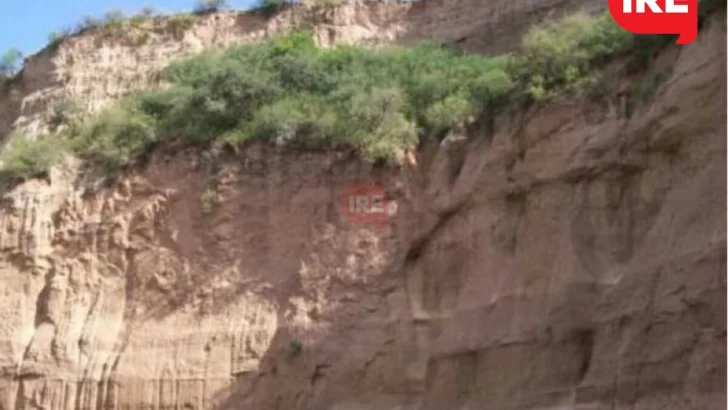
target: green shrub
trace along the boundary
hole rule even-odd
[[[49,44],[52,48],[53,47],[57,46],[61,41],[70,36],[73,35],[73,31],[68,28],[62,28],[64,29],[57,30],[50,33],[48,38]]]
[[[234,47],[223,51],[208,52],[170,65],[164,72],[165,79],[174,85],[169,89],[144,93],[139,96],[139,107],[146,114],[157,120],[159,138],[183,137],[193,141],[221,139],[231,142],[259,139],[310,147],[353,146],[371,161],[392,157],[402,150],[415,148],[419,134],[435,136],[474,115],[489,101],[505,94],[513,87],[505,68],[507,59],[470,56],[442,44],[429,42],[413,48],[391,47],[380,51],[343,46],[330,49],[317,48],[310,33],[296,31],[284,36],[270,39],[258,44]]]
[[[194,14],[204,14],[209,13],[216,12],[228,7],[226,0],[198,0],[196,7],[195,5]]]
[[[123,22],[126,18],[125,14],[120,10],[109,10],[104,15],[104,23],[107,25],[111,25],[115,24],[117,25]]]
[[[218,193],[216,189],[212,187],[208,187],[203,193],[201,197],[201,201],[202,211],[204,214],[208,214],[214,211],[220,203],[220,198]]]
[[[56,44],[62,40],[66,37],[62,31],[58,30],[56,31],[52,31],[48,36],[48,43],[52,45]]]
[[[76,29],[73,33],[69,32],[68,34],[78,34],[88,30],[99,29],[103,30],[104,35],[109,36],[117,36],[123,34],[124,26],[128,19],[122,10],[109,10],[104,14],[103,18],[98,18],[91,16],[84,16],[81,22],[77,25]]]
[[[137,33],[133,38],[131,43],[135,46],[141,46],[149,42],[151,35],[149,32],[144,31],[144,32]]]
[[[23,57],[22,53],[18,50],[13,48],[7,51],[0,56],[0,82],[4,79],[12,77],[20,71],[23,61]]]
[[[19,90],[18,88],[10,87],[9,86],[8,95],[8,100],[14,103],[18,103],[20,102],[22,98],[22,94]],[[3,86],[2,81],[0,81],[0,86]]]
[[[38,136],[36,140],[30,140],[23,136],[17,133],[12,133],[9,137],[8,143],[0,156],[2,163],[0,174],[6,177],[17,178],[27,178],[36,177],[42,175],[49,170],[50,166],[58,162],[65,150],[65,141],[61,138],[57,138],[53,136],[43,135]]]
[[[269,13],[274,12],[291,3],[291,1],[287,0],[259,0],[257,4],[253,9]]]
[[[263,8],[275,6],[280,6],[291,2],[287,0],[261,0],[258,5],[258,7]]]
[[[144,17],[146,18],[150,18],[154,17],[158,15],[158,13],[155,7],[151,5],[147,5],[142,8],[139,14],[139,15]]]
[[[76,34],[87,30],[91,30],[102,26],[104,22],[100,19],[96,18],[92,16],[84,16],[81,22],[77,25]]]
[[[79,109],[76,103],[70,100],[63,100],[54,104],[47,122],[53,132],[63,125],[70,125],[75,120],[79,113]]]
[[[120,36],[124,34],[127,23],[134,27],[139,27],[142,22],[157,15],[155,10],[151,5],[143,8],[140,12],[132,16],[128,17],[120,10],[110,10],[105,13],[103,18],[96,18],[92,16],[84,16],[75,29],[64,29],[52,32],[49,36],[49,43],[52,47],[57,45],[62,39],[89,30],[102,28],[104,36],[111,37]],[[145,42],[137,39],[137,45]]]
[[[290,358],[294,358],[300,355],[303,351],[303,344],[300,340],[296,339],[292,339],[287,343],[285,347],[285,351],[286,355]]]
[[[262,106],[255,114],[250,124],[240,130],[236,130],[223,136],[226,141],[239,143],[251,138],[268,139],[280,144],[286,144],[297,143],[302,146],[313,147],[326,147],[336,138],[337,114],[325,102],[313,95],[293,95]]]
[[[594,17],[581,13],[565,17],[561,20],[533,28],[524,36],[522,53],[514,59],[511,69],[519,82],[522,92],[529,97],[538,100],[564,96],[586,96],[594,91],[594,87],[600,83],[599,74],[599,67],[610,57],[630,49],[633,42],[633,36],[618,26],[607,12],[598,17]]]
[[[183,37],[185,32],[186,31],[191,28],[194,23],[194,18],[191,14],[181,13],[170,16],[166,21],[166,29],[172,33],[175,38],[179,39]]]
[[[78,128],[75,134],[70,138],[73,150],[84,158],[105,168],[111,170],[131,164],[148,151],[151,146],[156,142],[155,128],[153,119],[139,111],[134,107],[125,102],[110,107]]]
[[[149,18],[141,14],[136,14],[132,16],[128,19],[130,26],[136,28],[140,28]]]
[[[126,18],[123,12],[118,10],[111,10],[106,12],[102,21],[101,26],[105,35],[111,37],[117,37],[123,35],[124,31],[124,23],[126,22]]]

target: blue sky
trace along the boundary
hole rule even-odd
[[[88,15],[100,18],[106,11],[118,9],[130,14],[139,10],[148,4],[161,12],[171,12],[188,11],[194,8],[197,0],[18,0],[0,0],[2,7],[0,11],[0,54],[11,48],[16,48],[22,51],[25,56],[30,55],[40,50],[47,44],[49,34],[64,27],[75,27],[82,17]],[[244,9],[255,3],[255,0],[228,0],[227,2],[232,8]]]

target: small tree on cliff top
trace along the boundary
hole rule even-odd
[[[228,7],[226,0],[199,0],[194,10],[194,14],[200,14],[211,13],[216,12]]]
[[[19,50],[15,49],[11,49],[6,52],[0,57],[0,79],[3,79],[11,77],[17,73],[20,69],[22,62],[23,55]]]

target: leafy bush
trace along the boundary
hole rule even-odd
[[[0,56],[0,81],[13,76],[18,72],[19,72],[23,61],[23,55],[19,50],[15,49],[10,49]]]
[[[167,26],[167,30],[171,31],[174,37],[178,39],[182,38],[186,30],[192,27],[194,23],[194,19],[192,15],[184,13],[180,13],[169,17],[166,21]]]
[[[62,100],[53,105],[48,120],[48,124],[53,132],[63,125],[69,125],[76,120],[80,110],[78,106],[74,101],[68,100]]]
[[[419,134],[434,136],[476,114],[484,103],[509,91],[512,85],[505,68],[507,59],[469,56],[440,43],[425,43],[411,49],[392,47],[379,51],[344,46],[331,49],[318,49],[309,33],[293,32],[288,35],[268,40],[258,44],[234,47],[224,51],[209,52],[170,65],[164,72],[165,79],[174,85],[169,89],[144,93],[139,96],[139,108],[157,121],[159,138],[184,137],[193,141],[204,141],[221,138],[234,143],[256,139],[314,147],[348,145],[357,148],[364,157],[373,161],[394,156],[401,150],[415,148]]]
[[[60,159],[64,152],[65,140],[47,135],[38,136],[36,140],[30,140],[19,134],[14,133],[9,136],[7,145],[0,156],[0,161],[2,161],[2,167],[0,172],[3,176],[15,178],[29,178],[38,176],[43,174],[54,164]]]
[[[152,19],[158,15],[157,10],[153,6],[150,5],[143,7],[140,11],[129,18],[129,22],[131,26],[137,28],[141,27],[143,23],[151,19]],[[143,44],[147,40],[140,41],[138,38],[136,44]],[[146,33],[142,33],[142,37],[146,39],[148,37],[148,33],[144,32]]]
[[[120,10],[109,10],[104,15],[104,21],[106,25],[112,24],[119,24],[125,20],[126,18],[125,14]]]
[[[124,24],[127,19],[124,13],[119,10],[110,10],[104,14],[104,18],[98,18],[91,16],[84,16],[73,34],[78,34],[88,30],[99,29],[103,29],[103,33],[108,36],[118,35],[122,33]]]
[[[124,102],[113,106],[103,111],[97,116],[81,126],[70,139],[72,149],[86,159],[107,169],[114,169],[130,164],[147,152],[156,141],[156,137],[153,119],[140,112],[131,104]]]
[[[62,40],[72,35],[74,31],[69,28],[64,28],[59,30],[51,32],[48,37],[49,46],[53,47],[57,46]]]
[[[77,24],[76,29],[64,28],[50,33],[48,39],[50,47],[57,46],[63,39],[83,32],[89,30],[101,28],[106,36],[116,36],[123,35],[125,26],[127,22],[133,27],[139,27],[141,23],[158,15],[153,6],[145,6],[140,12],[131,16],[127,16],[120,10],[111,10],[105,13],[103,18],[96,18],[92,16],[87,16],[83,17],[81,22]],[[142,34],[141,39],[137,39],[137,44],[142,44],[146,41],[147,35]]]
[[[103,25],[103,20],[99,19],[92,16],[84,16],[81,22],[77,25],[76,33],[80,33],[82,32],[100,27]]]
[[[300,340],[296,339],[292,339],[287,343],[285,347],[285,351],[286,355],[290,358],[294,358],[298,356],[302,353],[303,349],[303,344]]]
[[[142,8],[139,14],[140,15],[147,18],[151,18],[157,16],[157,11],[155,7],[150,5],[147,5]]]
[[[228,7],[226,0],[199,0],[194,10],[194,14],[202,14],[216,12]]]
[[[342,2],[342,0],[314,0],[314,4],[323,6],[336,5],[341,4]]]
[[[125,30],[125,23],[127,19],[125,15],[122,11],[118,10],[110,10],[105,13],[103,18],[100,23],[100,26],[103,30],[104,35],[111,37],[115,37],[123,35]]]
[[[132,40],[131,39],[133,45],[137,47],[141,46],[145,44],[149,41],[151,37],[150,33],[145,31],[146,32],[141,32],[135,35]]]
[[[561,20],[533,28],[524,36],[522,53],[513,62],[511,68],[522,87],[522,92],[529,97],[538,100],[556,97],[560,95],[581,96],[588,95],[599,83],[599,67],[609,57],[629,49],[633,42],[633,36],[619,27],[607,12],[596,18],[580,12],[566,17]]]
[[[256,4],[251,10],[258,11],[269,12],[274,12],[279,10],[286,6],[303,3],[305,3],[299,0],[258,0]],[[324,6],[335,5],[341,4],[343,0],[309,0],[305,2],[309,4]]]
[[[220,197],[216,189],[212,187],[208,187],[203,193],[200,199],[201,199],[202,212],[205,214],[208,214],[214,211],[220,203]]]
[[[262,11],[266,13],[271,13],[279,10],[283,7],[292,3],[288,0],[259,0],[257,4],[252,10]]]

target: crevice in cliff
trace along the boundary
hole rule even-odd
[[[417,260],[428,244],[455,216],[463,212],[471,205],[472,190],[487,162],[485,155],[496,131],[494,116],[484,112],[468,131],[468,138],[455,139],[454,141],[447,139],[439,144],[436,150],[430,154],[431,158],[422,164],[422,173],[426,175],[423,184],[421,197],[416,199],[423,205],[422,219],[428,221],[429,214],[434,214],[435,221],[427,223],[425,228],[420,228],[408,245],[404,258],[405,265]]]

